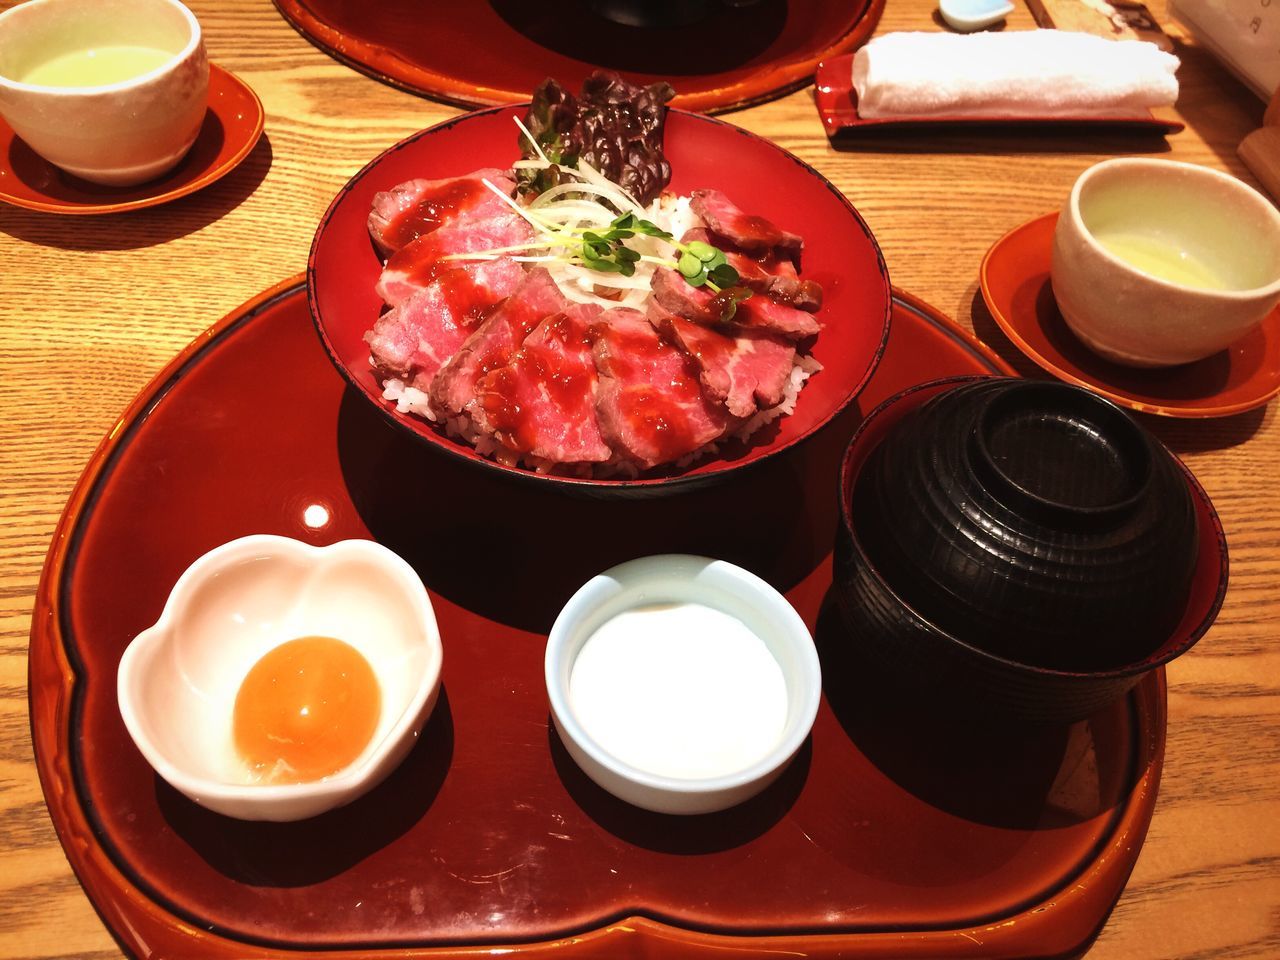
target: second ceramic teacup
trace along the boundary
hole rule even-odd
[[[1280,214],[1267,198],[1232,176],[1199,165],[1158,159],[1122,158],[1100,162],[1086,170],[1076,181],[1055,229],[1051,270],[1053,294],[1069,327],[1090,349],[1115,362],[1138,367],[1170,366],[1198,360],[1220,351],[1258,325],[1280,301]]]
[[[194,144],[206,114],[209,70],[200,24],[179,0],[31,0],[0,14],[0,112],[19,137],[49,162],[78,177],[108,185],[132,185],[152,179],[174,167]]]

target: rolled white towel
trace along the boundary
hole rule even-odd
[[[1173,104],[1178,96],[1177,58],[1148,42],[1110,40],[1089,34],[1046,29],[1029,31],[965,34],[912,32],[892,33],[875,38],[856,52],[853,62],[853,82],[858,98],[857,110],[861,118],[933,116],[986,118],[1131,116],[1150,107]]]

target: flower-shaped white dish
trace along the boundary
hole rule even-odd
[[[809,630],[786,598],[758,576],[727,562],[689,555],[661,555],[625,562],[589,580],[566,604],[552,628],[546,648],[545,677],[553,720],[566,749],[588,777],[608,792],[635,806],[659,813],[700,814],[729,808],[759,793],[782,773],[808,736],[817,714],[821,692],[820,665]]]
[[[229,542],[198,558],[177,581],[156,624],[139,634],[126,649],[119,667],[117,690],[122,719],[139,750],[161,777],[194,801],[217,812],[242,819],[284,821],[307,818],[352,801],[384,779],[407,755],[435,704],[440,686],[442,646],[430,598],[410,564],[373,541],[347,540],[320,548],[279,536],[256,535]],[[355,648],[370,665],[380,691],[379,710],[372,737],[354,762],[328,777],[303,783],[256,783],[233,744],[233,709],[242,680],[263,655],[285,642],[308,636],[335,637]]]

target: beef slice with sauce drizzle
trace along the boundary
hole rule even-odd
[[[799,278],[793,263],[788,259],[779,259],[770,251],[759,252],[754,256],[739,250],[722,237],[714,237],[706,228],[696,227],[687,231],[681,239],[683,243],[698,241],[719,247],[725,255],[727,263],[738,272],[741,285],[780,303],[810,312],[816,312],[821,308],[823,293],[821,286],[815,281]]]
[[[507,364],[531,332],[547,317],[565,310],[570,304],[545,268],[535,267],[527,272],[520,284],[480,325],[436,375],[429,392],[430,407],[440,421],[467,413],[476,403],[476,386],[479,380],[491,371]]]
[[[533,238],[533,229],[526,220],[507,207],[502,213],[488,216],[472,216],[465,211],[449,222],[407,244],[389,258],[376,284],[376,292],[389,305],[396,306],[430,283],[436,275],[457,265],[458,261],[442,259],[450,255],[474,253],[526,243]]]
[[[594,357],[599,377],[597,412],[602,435],[618,457],[646,469],[679,460],[719,438],[735,423],[724,405],[705,396],[696,362],[676,346],[664,340],[641,312],[624,307],[606,311],[592,327]]]
[[[372,364],[383,379],[397,378],[416,388],[426,390],[442,365],[450,359],[493,307],[512,293],[524,279],[526,273],[520,264],[507,257],[491,261],[459,262],[458,266],[443,273],[398,306],[381,315],[364,338],[370,347]]]
[[[475,384],[478,402],[471,415],[478,428],[492,435],[511,451],[559,464],[608,462],[613,453],[602,437],[596,414],[597,374],[592,349],[591,322],[601,314],[601,308],[585,304],[574,304],[542,321],[505,365],[486,374]]]
[[[509,211],[508,205],[482,182],[487,179],[499,190],[510,196],[516,187],[507,170],[484,168],[463,176],[433,180],[415,179],[399,184],[374,196],[368,220],[368,229],[381,257],[385,258],[422,235],[430,233],[464,213],[470,216],[484,218]]]
[[[811,314],[760,295],[754,295],[737,303],[736,310],[730,324],[733,328],[772,332],[796,341],[819,333],[822,327]],[[704,287],[692,287],[678,271],[663,267],[654,272],[652,280],[653,299],[666,310],[676,315],[707,326],[717,326],[723,324],[712,304],[715,295]]]
[[[709,396],[724,402],[730,413],[739,418],[748,418],[759,410],[775,406],[782,401],[795,361],[796,351],[793,344],[782,337],[765,332],[740,331],[731,335],[678,317],[651,300],[647,317],[663,334],[668,341],[677,344],[698,363],[701,380]]]
[[[694,213],[698,215],[711,233],[726,240],[738,249],[752,253],[772,252],[780,259],[790,259],[798,268],[804,240],[798,235],[782,229],[764,217],[745,213],[722,193],[713,189],[700,189],[692,191],[690,205]]]

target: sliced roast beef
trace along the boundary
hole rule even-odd
[[[623,307],[606,311],[592,327],[594,338],[593,352],[599,376],[597,411],[602,435],[618,457],[646,468],[677,461],[722,436],[733,421],[723,405],[705,396],[694,359],[661,337],[641,312]]]
[[[821,326],[812,314],[773,300],[766,296],[754,296],[738,303],[732,324],[741,329],[772,332],[796,340],[815,335],[820,332]]]
[[[741,284],[778,302],[810,312],[819,311],[822,303],[822,288],[816,281],[800,279],[792,262],[787,259],[779,260],[770,252],[752,256],[734,247],[722,238],[714,237],[704,228],[698,227],[688,230],[681,239],[685,244],[696,240],[718,246],[725,253],[727,262],[738,272]]]
[[[457,350],[490,309],[513,292],[524,279],[525,273],[520,264],[508,258],[464,263],[441,274],[425,287],[380,317],[364,338],[370,346],[373,366],[383,378],[397,378],[409,385],[425,390],[440,368]]]
[[[576,304],[543,320],[513,355],[509,363],[486,374],[476,384],[477,405],[473,409],[473,417],[479,430],[492,433],[501,444],[516,452],[560,464],[609,461],[613,453],[601,435],[596,413],[597,377],[589,329],[591,321],[601,312],[598,307]]]
[[[494,216],[476,217],[464,213],[430,233],[420,236],[397,251],[387,261],[376,286],[379,296],[388,304],[396,306],[425,286],[438,274],[459,264],[460,260],[442,260],[445,256],[511,247],[532,240],[533,228],[518,214],[508,209]]]
[[[381,256],[387,257],[418,237],[432,232],[463,213],[480,219],[509,211],[508,205],[483,183],[487,180],[510,197],[516,186],[506,171],[486,167],[462,177],[435,180],[413,179],[375,195],[368,221],[370,234]]]
[[[765,332],[743,331],[730,335],[674,315],[651,301],[648,317],[670,341],[675,343],[698,362],[701,380],[710,396],[723,401],[731,414],[742,419],[780,403],[795,363],[795,346],[783,337]]]
[[[782,269],[775,273],[768,272],[767,266],[738,252],[726,252],[726,261],[738,271],[744,285],[779,303],[812,313],[821,309],[823,298],[822,286],[815,281],[798,277],[792,269]],[[789,262],[783,261],[784,266],[790,268]]]
[[[771,251],[798,264],[804,240],[798,235],[781,229],[766,218],[745,213],[720,191],[710,189],[694,190],[691,195],[691,208],[715,236],[723,238],[739,249],[754,253]]]
[[[518,287],[482,322],[438,373],[430,388],[430,407],[440,420],[461,414],[475,403],[477,382],[487,373],[507,363],[529,334],[546,317],[563,311],[570,305],[548,272],[540,267],[528,271]]]
[[[730,324],[735,328],[768,331],[796,340],[817,334],[821,328],[820,324],[808,313],[758,294],[738,302]],[[719,306],[712,292],[703,287],[692,287],[677,271],[667,268],[660,268],[654,272],[652,283],[653,297],[661,307],[674,314],[707,326],[717,326],[723,323]]]

